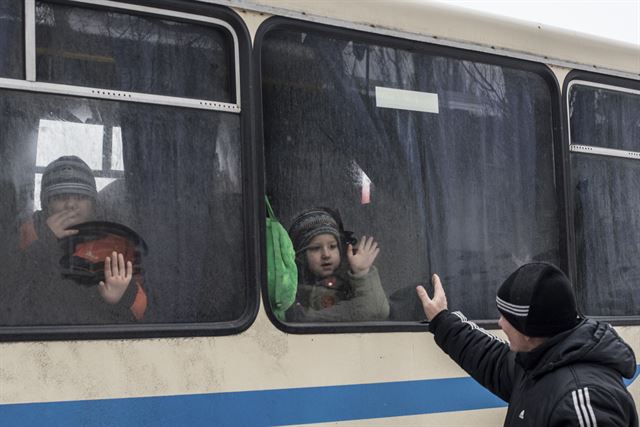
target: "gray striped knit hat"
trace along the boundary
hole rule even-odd
[[[569,280],[561,270],[552,264],[538,262],[523,265],[508,277],[498,290],[496,300],[498,310],[514,328],[525,335],[532,337],[550,337],[572,328],[578,324],[580,320],[577,310],[575,296]]]
[[[332,234],[340,245],[340,232],[338,223],[334,217],[327,211],[321,208],[315,208],[304,212],[296,217],[293,221],[288,231],[297,255],[307,249],[312,239],[321,234]]]
[[[41,204],[43,208],[47,206],[49,199],[53,196],[67,194],[75,194],[87,196],[95,199],[97,195],[96,184],[95,179],[90,168],[83,160],[76,156],[62,156],[49,164],[43,173],[41,187]]]

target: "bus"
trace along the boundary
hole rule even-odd
[[[414,290],[437,272],[442,279],[451,306],[491,333],[504,337],[498,327],[494,292],[510,272],[528,261],[550,261],[564,270],[574,284],[581,313],[609,322],[640,355],[640,76],[639,47],[429,2],[392,1],[202,0],[8,0],[0,3],[0,221],[3,233],[0,249],[0,419],[2,426],[264,426],[305,425],[384,426],[493,426],[502,424],[507,404],[481,387],[436,347]],[[354,236],[373,235],[381,248],[376,264],[390,311],[385,319],[295,322],[274,314],[267,283],[265,194],[285,229],[297,213],[316,205],[335,209]],[[120,302],[145,301],[137,319],[82,317],[74,296],[82,292],[101,304],[95,285],[64,276],[69,298],[53,285],[62,275],[47,269],[76,266],[73,256],[33,263],[25,224],[46,226],[51,165],[59,158],[81,159],[90,174],[93,223],[116,224],[138,236],[140,295],[120,294]],[[640,402],[640,364],[634,378],[625,382],[636,402]],[[48,236],[55,250],[69,251],[71,237]]]

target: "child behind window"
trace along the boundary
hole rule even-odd
[[[74,227],[95,219],[95,208],[97,192],[95,179],[89,166],[77,156],[63,156],[50,163],[46,168],[42,178],[41,199],[42,211],[35,212],[29,220],[21,225],[20,231],[22,255],[21,266],[21,289],[16,298],[15,317],[11,322],[17,324],[68,324],[129,322],[142,319],[146,309],[146,294],[142,286],[142,276],[134,274],[131,260],[125,260],[122,253],[112,252],[110,256],[103,259],[105,278],[89,284],[80,284],[64,276],[61,261],[66,255],[65,240],[79,233]]]
[[[296,253],[299,281],[296,303],[288,310],[286,316],[288,321],[299,322],[349,322],[385,320],[389,313],[389,306],[376,267],[372,265],[380,250],[373,237],[363,236],[359,243],[347,242],[339,214],[327,208],[314,208],[301,214],[294,219],[289,231]]]

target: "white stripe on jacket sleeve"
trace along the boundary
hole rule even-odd
[[[588,388],[586,386],[585,388],[572,391],[572,396],[574,405],[574,409],[576,413],[580,427],[597,427],[597,423],[595,415],[591,405]]]

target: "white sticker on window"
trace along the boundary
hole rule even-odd
[[[438,95],[433,93],[405,90],[382,87],[375,87],[376,99],[376,106],[382,108],[388,108],[431,113],[439,113],[438,102]]]

